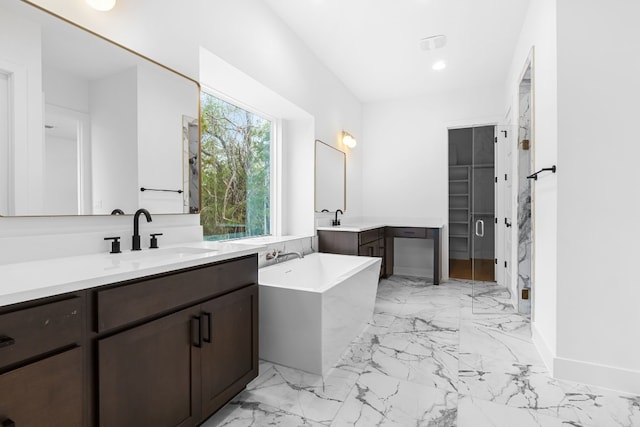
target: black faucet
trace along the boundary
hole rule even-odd
[[[145,209],[141,208],[136,211],[134,215],[133,222],[132,250],[132,251],[136,251],[141,250],[140,244],[139,225],[139,220],[140,214],[144,214],[146,218],[147,222],[152,222],[151,214]]]
[[[338,209],[337,209],[335,213],[335,218],[332,222],[332,226],[338,226],[340,225],[340,221],[338,218],[338,211],[340,214],[344,214],[342,210]]]

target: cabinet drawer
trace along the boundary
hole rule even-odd
[[[73,297],[66,300],[45,304],[0,315],[0,368],[68,345],[78,343],[81,337],[82,330],[81,313],[81,297]]]
[[[394,227],[393,232],[393,237],[416,238],[426,238],[426,229],[417,227]]]
[[[317,232],[318,236],[318,240],[319,252],[349,255],[358,255],[359,237],[359,233],[355,232],[333,231],[326,231],[320,230]]]
[[[8,372],[0,376],[0,423],[11,419],[18,427],[27,426],[69,427],[83,425],[82,420],[83,405],[82,384],[82,348],[76,348]]]
[[[379,238],[383,237],[383,229],[377,228],[378,229],[374,229],[365,231],[359,233],[359,240],[360,238],[359,244],[362,245],[372,242],[379,239]]]
[[[181,307],[252,284],[257,283],[257,254],[253,256],[159,277],[96,292],[97,296],[97,320],[96,331],[101,332],[166,312],[176,308]]]

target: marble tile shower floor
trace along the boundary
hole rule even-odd
[[[380,281],[374,315],[367,328],[352,343],[338,364],[324,377],[261,361],[259,377],[202,426],[412,426],[475,427],[582,426],[587,427],[640,426],[640,396],[625,395],[576,383],[551,379],[530,340],[529,319],[516,313],[508,300],[508,295],[495,285],[485,285],[472,291],[469,281],[451,280],[436,287],[422,279],[398,276]]]

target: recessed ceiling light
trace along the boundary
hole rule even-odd
[[[437,71],[444,70],[446,67],[446,62],[443,60],[439,60],[432,65],[432,69]]]

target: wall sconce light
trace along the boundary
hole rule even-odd
[[[355,138],[349,133],[343,130],[342,135],[342,143],[348,147],[350,148],[354,148],[357,144],[357,142]]]
[[[109,11],[115,6],[116,0],[86,0],[87,3],[94,9],[100,11]]]

